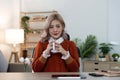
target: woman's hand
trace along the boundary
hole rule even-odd
[[[47,46],[46,50],[45,51],[46,54],[50,54],[50,52],[52,48],[52,43],[54,42],[50,42]]]
[[[67,55],[67,51],[58,43],[55,43],[56,50],[62,54],[62,55],[66,56]]]
[[[59,51],[62,55],[66,56],[67,55],[67,51],[58,43],[54,42],[55,44],[55,51],[56,49],[58,53]],[[45,49],[45,53],[49,55],[51,50],[53,49],[53,42],[50,42],[47,46],[46,51]]]

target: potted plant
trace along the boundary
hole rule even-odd
[[[100,53],[102,53],[102,57],[106,57],[107,61],[109,61],[110,60],[109,55],[108,55],[111,50],[112,48],[113,50],[112,45],[113,44],[107,43],[100,43],[99,45]]]
[[[28,24],[30,17],[28,16],[23,16],[21,19],[22,28],[23,28],[26,35],[28,33],[31,32],[29,27]]]
[[[118,53],[113,53],[112,56],[114,60],[114,61],[118,61],[118,59],[120,56]]]
[[[23,16],[21,19],[21,25],[24,30],[24,40],[25,50],[24,48],[23,53],[22,55],[25,59],[27,56],[26,43],[26,35],[31,32],[31,31],[28,25],[30,17],[28,16]]]
[[[97,53],[96,50],[97,45],[98,43],[96,37],[93,35],[88,35],[86,39],[84,40],[86,41],[80,44],[81,57],[82,59],[85,58],[90,58]]]

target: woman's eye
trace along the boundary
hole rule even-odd
[[[53,28],[52,24],[49,28]]]
[[[60,28],[60,25],[56,25],[57,28]]]

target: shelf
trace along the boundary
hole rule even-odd
[[[25,49],[29,52],[29,56],[30,58],[33,52],[33,48],[34,49],[37,43],[40,39],[40,37],[43,31],[45,23],[49,15],[53,13],[57,13],[57,11],[43,11],[41,12],[22,12],[20,13],[21,17],[20,15],[21,19],[28,17],[26,18],[29,18],[27,22],[25,23],[29,26],[27,26],[28,30],[29,30],[31,31],[24,36],[26,36],[25,41],[26,44],[22,44],[21,47],[21,53],[23,49],[24,50]],[[23,28],[23,26],[21,23],[21,28]]]

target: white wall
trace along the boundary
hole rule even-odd
[[[120,0],[109,0],[109,11],[108,9],[109,13],[109,20],[108,18],[109,22],[108,24],[109,26],[108,31],[109,29],[109,34],[108,39],[110,43],[111,41],[117,43],[118,43],[118,44],[114,46],[114,51],[112,52],[115,52],[120,53],[120,36],[119,38],[120,30]]]
[[[0,15],[0,31],[2,31],[4,32],[0,34],[1,35],[6,35],[4,34],[5,30],[5,29],[10,28],[19,28],[20,27],[19,24],[19,15],[20,9],[18,8],[20,8],[19,4],[19,0],[0,0],[0,12],[1,10]],[[11,52],[13,48],[11,47],[13,46],[4,42],[3,44],[0,44],[0,49],[3,53],[7,60],[8,60]],[[1,36],[0,38],[1,40]]]
[[[108,7],[107,4],[107,0],[51,0],[22,0],[22,7],[21,11],[31,12],[40,11],[47,11],[57,10],[63,17],[66,23],[67,31],[70,35],[72,39],[78,37],[82,39],[83,41],[87,36],[87,35],[91,34],[96,35],[99,42],[106,42],[107,40],[108,33],[107,28],[108,27],[107,22],[107,16],[108,12],[107,11]]]

